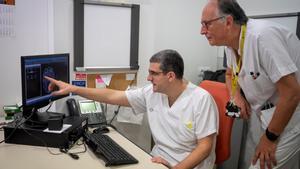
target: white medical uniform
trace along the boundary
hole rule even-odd
[[[244,49],[244,55],[242,59],[242,67],[240,72],[238,75],[238,81],[239,85],[244,91],[246,98],[250,105],[253,113],[251,115],[257,115],[263,132],[268,125],[273,115],[275,107],[265,111],[261,111],[263,104],[268,101],[276,105],[279,98],[276,88],[276,83],[280,78],[294,72],[300,86],[300,42],[297,36],[284,27],[276,23],[264,20],[260,20],[248,19]],[[297,163],[289,161],[298,153],[299,155],[300,145],[300,103],[298,106],[291,119],[281,135],[276,152],[277,168],[290,168],[287,163]],[[236,73],[236,58],[232,49],[233,48],[226,48],[227,63],[228,67],[233,68],[233,72]],[[259,134],[259,138],[264,133],[252,133],[253,138],[254,136]]]
[[[167,95],[153,91],[152,84],[139,89],[126,91],[126,94],[130,104],[135,111],[136,112],[147,112],[149,124],[155,144],[154,148],[152,150],[151,155],[155,156],[159,156],[165,159],[173,166],[185,159],[195,148],[197,145],[197,139],[200,139],[217,132],[218,128],[218,111],[215,103],[212,97],[203,89],[191,83],[189,83],[186,88],[177,99],[170,108]],[[200,164],[195,168],[200,169],[212,169],[215,161],[215,142],[214,140],[213,148],[209,156]]]

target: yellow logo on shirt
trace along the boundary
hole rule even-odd
[[[186,122],[186,126],[188,129],[192,129],[193,127],[193,125],[191,121],[187,121],[189,122]]]

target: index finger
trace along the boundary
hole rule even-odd
[[[43,77],[51,82],[50,83],[48,87],[49,92],[50,91],[54,90],[55,87],[57,83],[57,80],[54,79],[50,77],[46,76]]]
[[[46,76],[43,77],[51,82],[55,82],[56,80],[50,77]]]
[[[265,159],[264,154],[260,154],[260,158],[259,156],[260,162],[260,169],[265,169]]]

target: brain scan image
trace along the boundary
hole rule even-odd
[[[45,76],[52,77],[50,78],[55,78],[56,76],[55,77],[55,72],[53,68],[51,67],[47,67],[45,68],[44,68],[42,76],[44,77]],[[50,81],[49,81],[44,78],[42,78],[43,80],[43,93],[50,93],[50,91],[48,91],[48,88]]]

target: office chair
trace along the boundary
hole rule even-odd
[[[198,85],[201,87],[206,90],[211,94],[215,101],[217,105],[219,113],[219,131],[217,136],[216,147],[215,154],[216,152],[216,159],[215,164],[221,164],[230,157],[231,137],[231,132],[233,124],[233,118],[231,118],[225,115],[226,109],[226,104],[229,100],[230,98],[225,83],[217,82],[216,81],[204,80]]]

